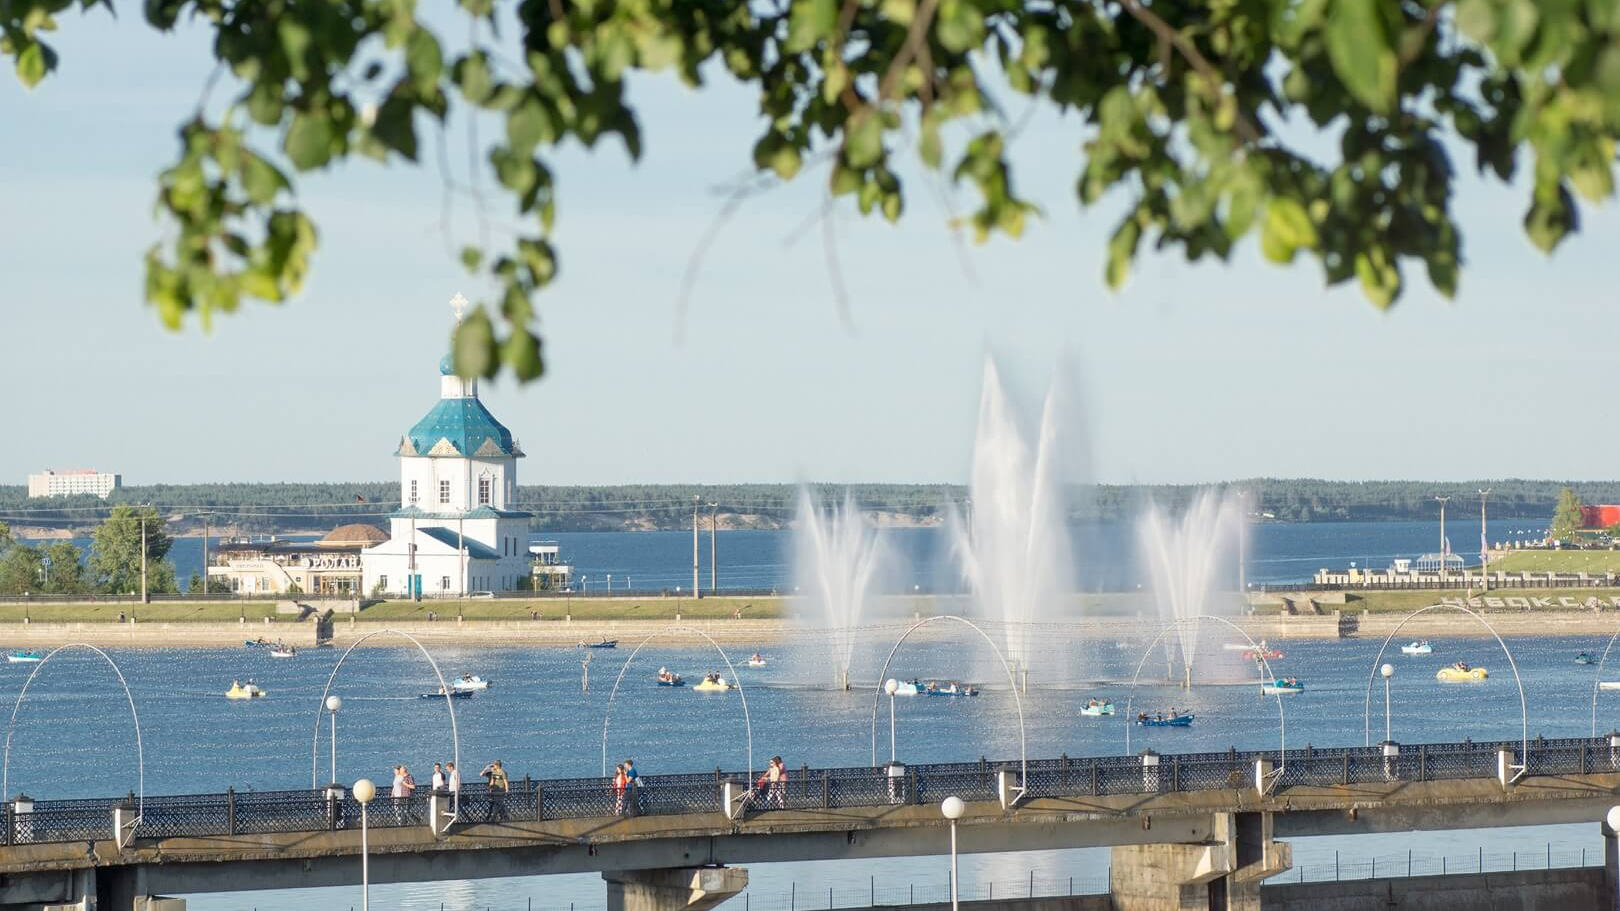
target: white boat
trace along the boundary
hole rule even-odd
[[[44,659],[42,655],[36,651],[20,651],[11,653],[6,656],[9,663],[37,663]]]
[[[1091,703],[1081,708],[1081,715],[1090,717],[1111,716],[1115,714],[1115,708],[1112,702],[1105,701]]]
[[[1599,689],[1605,691],[1615,691],[1620,690],[1620,681],[1603,681],[1599,683]]]
[[[459,691],[485,690],[491,686],[491,682],[476,675],[469,674],[451,681],[450,685],[452,689]]]
[[[282,646],[278,645],[269,652],[272,658],[289,658],[294,657],[298,654],[296,648],[289,646]]]
[[[1433,648],[1427,640],[1415,641],[1405,645],[1401,646],[1401,652],[1406,655],[1427,655],[1432,654]]]
[[[921,688],[916,681],[899,681],[894,695],[902,695],[913,696],[917,695],[921,692]]]
[[[767,666],[767,661],[760,653],[756,653],[748,660],[747,665],[750,667],[758,668]]]
[[[1247,643],[1225,643],[1221,646],[1224,650],[1235,651],[1247,651],[1253,647]]]

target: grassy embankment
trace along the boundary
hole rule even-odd
[[[1600,574],[1620,571],[1620,550],[1523,550],[1510,552],[1499,558],[1493,558],[1490,565],[1491,571],[1543,573],[1547,572]]]
[[[1409,612],[1441,602],[1448,598],[1460,599],[1466,596],[1481,598],[1533,598],[1551,599],[1552,604],[1561,605],[1560,598],[1571,598],[1580,604],[1595,596],[1606,606],[1610,604],[1612,598],[1620,594],[1620,590],[1611,588],[1599,589],[1516,589],[1465,592],[1460,590],[1372,591],[1361,593],[1346,593],[1346,604],[1339,608],[1347,612],[1358,613],[1364,610],[1375,612]],[[1486,605],[1485,610],[1501,610],[1505,608]],[[1323,605],[1326,610],[1333,610],[1338,605]],[[1580,609],[1554,606],[1554,610]],[[1547,607],[1538,607],[1534,609],[1546,611]]]
[[[82,622],[87,623],[117,623],[121,615],[132,615],[140,622],[237,622],[242,616],[251,622],[262,624],[267,616],[274,620],[295,621],[296,615],[275,615],[275,602],[246,601],[223,603],[219,602],[83,603],[0,604],[0,623],[23,623],[25,618],[37,623]]]

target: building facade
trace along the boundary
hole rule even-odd
[[[48,470],[28,475],[28,497],[61,497],[87,494],[105,498],[122,486],[120,474],[100,472],[88,469],[59,471]]]
[[[221,581],[234,593],[246,595],[276,594],[354,597],[362,583],[361,550],[387,540],[387,534],[381,529],[367,524],[352,524],[338,527],[318,541],[306,542],[284,540],[226,541],[214,546],[208,571],[210,581]]]
[[[477,381],[457,378],[448,356],[440,363],[440,399],[403,437],[396,452],[400,462],[400,509],[389,517],[389,539],[362,552],[365,593],[373,597],[455,597],[469,593],[525,590],[531,585],[528,540],[529,513],[516,509],[517,461],[524,454],[508,429],[499,423],[478,398]]]

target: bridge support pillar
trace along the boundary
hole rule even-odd
[[[605,871],[602,875],[607,885],[607,911],[707,911],[743,890],[748,882],[747,869],[732,867],[698,867],[687,868],[616,871]]]
[[[1260,884],[1267,878],[1291,869],[1291,846],[1273,840],[1270,814],[1260,813],[1225,813],[1215,815],[1211,842],[1203,844],[1163,844],[1113,847],[1111,854],[1110,887],[1114,911],[1260,911]]]

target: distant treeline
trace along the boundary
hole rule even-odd
[[[1571,486],[1587,504],[1620,503],[1620,481],[1502,480],[1456,482],[1393,481],[1351,482],[1310,479],[1250,479],[1214,485],[1107,485],[1074,487],[1067,491],[1071,518],[1077,521],[1118,519],[1136,515],[1148,500],[1178,509],[1206,490],[1244,493],[1253,512],[1269,520],[1290,522],[1377,521],[1436,517],[1435,496],[1450,496],[1453,515],[1478,508],[1478,489],[1490,487],[1489,510],[1492,517],[1549,520],[1561,488]],[[183,531],[200,525],[205,515],[212,527],[260,534],[325,528],[348,521],[385,525],[387,515],[398,507],[398,482],[158,485],[125,487],[105,501],[90,496],[56,499],[29,499],[23,486],[0,486],[0,519],[14,526],[71,529],[92,528],[116,503],[151,504]],[[797,484],[684,485],[650,484],[606,486],[520,486],[518,506],[535,514],[535,530],[652,530],[690,527],[695,499],[705,523],[712,509],[726,527],[776,528],[787,525],[797,507]],[[861,508],[881,513],[888,522],[927,524],[941,521],[948,509],[961,508],[969,493],[963,486],[908,484],[816,485],[811,486],[823,503],[851,496]]]

